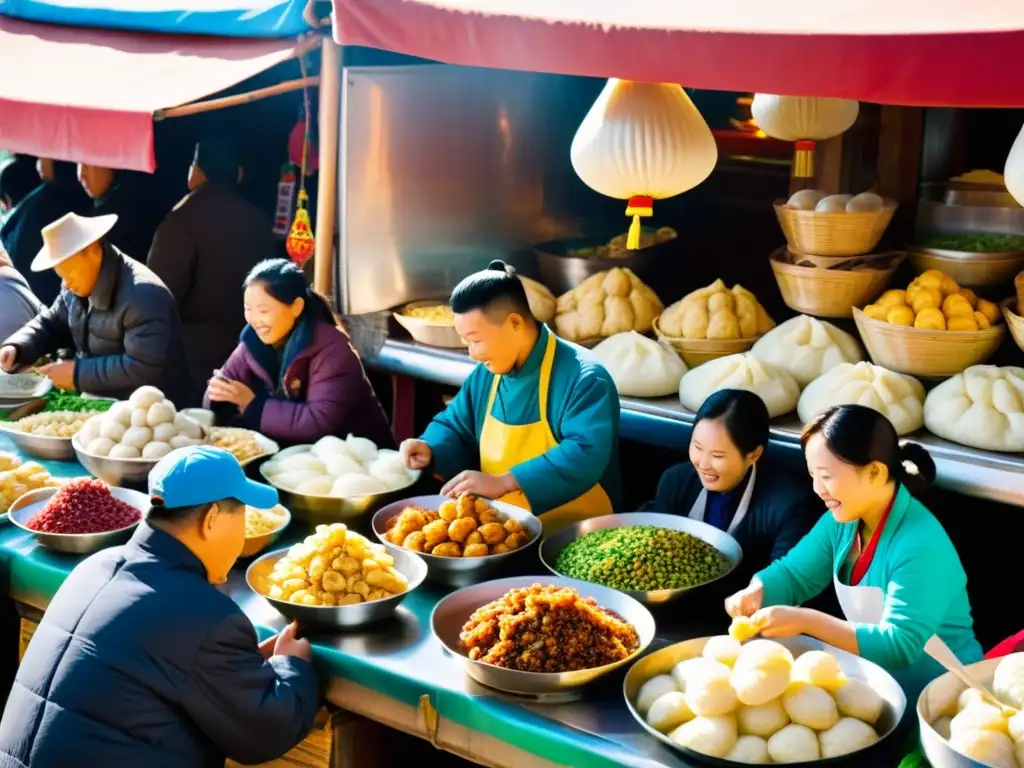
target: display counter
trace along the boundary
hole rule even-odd
[[[999,454],[958,445],[921,431],[909,437],[929,449],[937,468],[936,486],[968,496],[1024,508],[1024,454]],[[376,354],[365,356],[366,365],[381,371],[459,388],[474,366],[466,352],[429,347],[405,340],[388,338]],[[681,451],[685,450],[695,415],[681,406],[676,397],[655,399],[622,398],[620,435],[624,438]],[[774,420],[771,427],[771,440],[774,448],[798,453],[800,425],[795,414]]]

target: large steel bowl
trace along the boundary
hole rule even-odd
[[[19,429],[14,425],[10,425],[3,430],[15,444],[22,453],[35,457],[47,460],[64,461],[73,461],[75,457],[75,451],[70,437],[66,438],[38,435],[25,432]]]
[[[655,621],[649,611],[637,601],[623,593],[599,585],[568,579],[541,575],[501,579],[463,588],[442,599],[434,608],[431,618],[432,631],[453,658],[462,665],[469,676],[481,685],[508,693],[530,696],[561,693],[586,685],[631,661],[644,652],[655,637]],[[639,637],[639,648],[626,659],[596,668],[558,673],[527,672],[504,668],[469,659],[459,637],[463,626],[478,608],[500,598],[512,589],[528,587],[536,583],[576,589],[582,596],[594,598],[598,604],[634,626]]]
[[[440,557],[426,553],[416,553],[426,562],[428,570],[427,580],[452,587],[462,587],[477,583],[490,577],[503,568],[508,566],[523,553],[530,550],[540,538],[542,527],[541,521],[528,511],[516,506],[498,501],[488,501],[489,505],[505,518],[517,520],[529,534],[529,541],[518,549],[507,553],[467,558]],[[403,549],[385,538],[387,523],[410,505],[429,509],[436,509],[450,498],[436,494],[405,499],[388,505],[378,511],[373,517],[372,526],[377,537],[390,551]]]
[[[405,598],[422,584],[426,576],[426,564],[413,553],[405,551],[393,552],[396,570],[408,579],[408,587],[405,592],[388,598],[346,606],[307,606],[267,597],[253,582],[269,574],[278,560],[288,552],[287,548],[268,553],[253,562],[246,571],[246,582],[253,592],[266,600],[280,613],[287,618],[301,623],[334,628],[353,628],[365,626],[391,617]]]
[[[99,533],[79,534],[63,534],[39,532],[26,527],[27,522],[42,510],[59,488],[43,488],[26,493],[14,502],[8,510],[8,518],[14,525],[28,533],[32,534],[41,546],[58,551],[78,555],[86,555],[127,541],[138,526],[138,522],[117,530]],[[148,495],[125,488],[111,487],[111,492],[114,497],[138,509],[144,518],[151,504]]]
[[[846,676],[864,681],[885,700],[883,712],[876,726],[880,739],[867,748],[841,757],[821,759],[809,762],[787,763],[790,768],[818,768],[822,766],[843,766],[860,767],[889,765],[882,756],[889,749],[886,740],[896,729],[906,709],[906,697],[899,683],[887,672],[876,664],[808,637],[798,636],[775,640],[790,650],[795,657],[812,650],[826,650],[835,657]],[[677,663],[701,655],[708,638],[698,638],[675,644],[657,651],[637,661],[629,670],[624,680],[623,691],[627,707],[640,726],[654,738],[698,764],[726,768],[736,768],[740,763],[703,754],[678,745],[666,735],[649,726],[634,705],[638,692],[644,683],[657,675],[668,674]]]
[[[922,692],[917,701],[916,712],[919,725],[922,750],[933,768],[988,768],[986,764],[965,756],[954,750],[946,739],[941,736],[932,726],[937,718],[956,713],[958,696],[966,689],[966,685],[951,673],[945,673],[931,682]],[[996,669],[1002,659],[995,658],[968,665],[966,668],[973,677],[990,689]]]
[[[938,270],[949,276],[963,287],[982,289],[1011,284],[1015,276],[1024,266],[1024,253],[1017,252],[997,253],[980,253],[921,247],[916,247],[908,250],[908,259],[919,274],[929,270]]]
[[[267,462],[259,466],[259,471],[265,482],[278,490],[280,502],[289,509],[296,519],[307,521],[312,525],[326,524],[341,522],[351,525],[358,525],[369,521],[370,514],[385,505],[400,499],[419,481],[420,471],[414,472],[414,479],[406,486],[383,493],[356,497],[317,496],[302,494],[276,484],[266,473]],[[311,449],[312,445],[305,444],[291,447],[279,452],[273,459],[281,460],[293,454],[307,452]]]
[[[562,575],[555,567],[559,554],[572,542],[588,533],[609,528],[639,525],[659,527],[688,533],[712,546],[726,558],[727,562],[716,578],[692,587],[646,591],[624,591],[632,598],[645,605],[656,605],[672,601],[687,593],[714,583],[727,576],[740,564],[743,555],[741,547],[732,536],[706,523],[682,516],[657,513],[636,512],[610,515],[590,519],[559,530],[544,540],[540,547],[540,557],[543,564],[553,573]]]

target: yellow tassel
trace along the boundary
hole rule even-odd
[[[627,250],[638,250],[640,247],[641,225],[641,219],[639,215],[634,215],[627,235]]]

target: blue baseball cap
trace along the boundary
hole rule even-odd
[[[225,450],[209,446],[196,446],[173,450],[157,463],[149,475],[150,495],[161,499],[166,508],[176,508],[197,506],[232,498],[255,508],[266,509],[274,507],[278,501],[277,490],[267,485],[255,482],[247,478],[243,469],[233,455]]]

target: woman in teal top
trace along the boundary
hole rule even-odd
[[[926,641],[937,634],[965,664],[982,660],[982,651],[974,635],[965,574],[953,544],[936,518],[911,493],[925,488],[935,478],[935,465],[926,450],[912,442],[901,445],[889,420],[874,410],[856,404],[832,407],[806,426],[801,438],[814,489],[830,512],[785,556],[754,576],[749,586],[726,600],[726,611],[733,616],[753,616],[764,637],[786,637],[805,634],[879,664],[895,676],[912,702],[926,684],[944,670],[923,652]],[[833,585],[846,620],[798,606]]]

